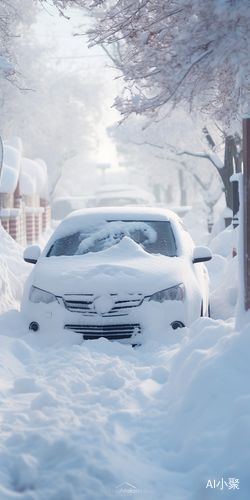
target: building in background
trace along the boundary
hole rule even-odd
[[[3,227],[10,235],[14,239],[20,244],[24,246],[33,244],[38,240],[42,232],[49,228],[51,224],[51,211],[48,199],[48,186],[47,167],[44,161],[41,159],[32,160],[22,157],[22,143],[20,138],[15,137],[10,140],[3,142],[3,164],[0,182],[0,220]]]

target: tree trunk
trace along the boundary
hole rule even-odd
[[[155,198],[157,203],[161,202],[161,184],[154,184],[153,189]]]
[[[178,174],[179,172],[179,182],[180,188],[181,200],[181,206],[186,206],[187,204],[187,196],[184,181],[183,169],[179,169]]]
[[[224,167],[220,168],[216,167],[219,174],[220,174],[224,187],[226,202],[227,207],[233,210],[233,186],[230,180],[231,175],[233,175],[234,171],[237,173],[241,172],[242,158],[242,151],[238,152],[236,143],[237,137],[231,135],[226,137],[225,142]],[[215,144],[206,127],[204,127],[203,131],[210,146],[214,149]],[[238,136],[238,146],[240,143],[240,139]]]
[[[225,146],[224,167],[217,169],[222,179],[224,185],[226,202],[227,207],[233,210],[233,186],[230,180],[231,175],[233,175],[234,171],[234,163],[233,154],[235,146],[235,140],[233,136],[227,136],[225,142]]]
[[[168,188],[163,188],[164,194],[164,200],[167,204],[171,204],[173,200],[172,189],[172,184],[168,184],[167,187]]]

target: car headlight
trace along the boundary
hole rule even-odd
[[[185,296],[185,288],[183,284],[180,284],[175,286],[155,293],[151,296],[150,295],[149,301],[153,300],[161,303],[167,300],[172,300],[170,301],[176,300],[180,301],[184,300]]]
[[[29,299],[30,301],[34,303],[38,303],[42,302],[46,304],[53,303],[51,302],[57,301],[57,300],[56,296],[51,293],[45,291],[34,286],[32,286],[30,290]]]

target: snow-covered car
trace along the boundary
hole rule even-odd
[[[62,220],[70,213],[76,210],[86,208],[89,201],[89,197],[85,196],[68,196],[66,197],[59,197],[54,200],[53,201],[51,209],[52,209],[52,219],[57,220]]]
[[[178,328],[187,327],[200,316],[209,316],[209,280],[206,268],[203,262],[211,259],[211,251],[205,247],[196,247],[178,215],[168,210],[142,207],[118,207],[79,210],[67,216],[59,225],[41,254],[39,246],[26,247],[23,260],[36,264],[29,276],[25,285],[21,306],[21,310],[28,322],[30,331],[39,332],[51,332],[59,327],[82,335],[84,340],[102,337],[134,345],[141,344],[143,339],[154,336],[153,331],[166,336],[177,333]]]
[[[95,195],[89,198],[88,207],[112,207],[121,206],[136,205],[145,206],[155,203],[155,198],[153,194],[135,185],[129,184],[130,185],[122,184],[105,184],[100,187],[96,190]]]

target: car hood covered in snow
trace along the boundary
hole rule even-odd
[[[159,290],[173,286],[183,281],[183,275],[190,285],[196,278],[187,263],[187,257],[168,257],[161,255],[152,255],[144,251],[142,247],[126,236],[118,244],[101,252],[82,255],[54,257],[42,257],[38,262],[33,272],[33,285],[59,296],[66,294],[75,294],[88,293],[97,295],[108,293],[142,293],[145,297]]]

